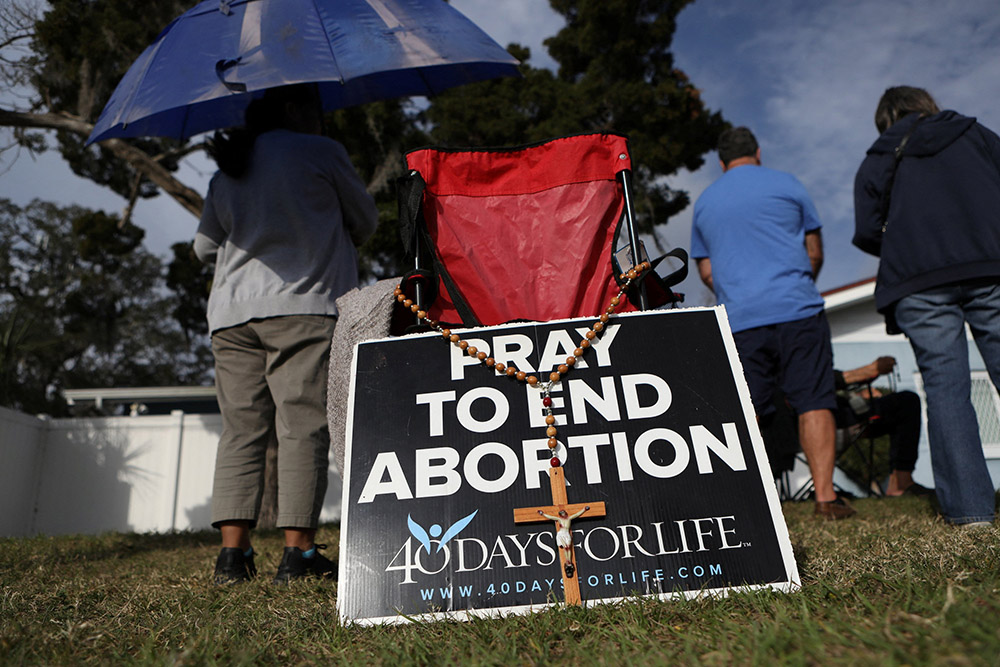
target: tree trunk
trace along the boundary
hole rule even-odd
[[[118,157],[128,162],[131,166],[173,198],[184,208],[197,218],[200,217],[203,206],[203,199],[198,193],[178,180],[149,154],[119,139],[107,139],[100,144]],[[77,117],[63,113],[28,113],[12,111],[0,108],[0,126],[63,130],[88,137],[94,126]]]

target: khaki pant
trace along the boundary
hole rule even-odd
[[[316,528],[327,487],[329,440],[326,405],[329,350],[337,318],[317,315],[296,315],[252,321],[246,324],[217,331],[212,336],[217,391],[223,424],[217,455],[212,503],[212,523],[244,519],[256,525],[263,493],[266,446],[274,433],[278,443],[278,528]]]

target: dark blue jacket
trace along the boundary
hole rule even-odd
[[[884,312],[905,296],[945,284],[977,278],[1000,276],[1000,137],[973,119],[950,110],[920,120],[904,149],[892,189],[885,233],[882,229],[881,198],[887,186],[894,161],[893,152],[919,115],[911,113],[891,126],[873,143],[855,177],[856,228],[853,243],[865,252],[881,257],[875,290],[876,309]]]

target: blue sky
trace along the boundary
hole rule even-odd
[[[823,221],[827,260],[818,283],[823,291],[875,275],[876,261],[850,246],[853,229],[852,187],[854,172],[876,135],[873,118],[876,101],[887,86],[904,84],[926,87],[943,107],[978,117],[987,126],[1000,131],[1000,111],[993,102],[1000,83],[1000,4],[992,0],[700,0],[681,11],[674,43],[675,62],[702,91],[706,104],[735,124],[751,126],[760,141],[765,165],[794,173],[811,193]],[[13,166],[7,157],[0,164],[0,195],[23,204],[35,197],[117,211],[125,201],[94,185],[73,177],[55,152],[34,160],[23,154]],[[552,65],[540,42],[560,28],[561,19],[544,0],[453,0],[453,4],[503,45],[516,41],[532,48],[534,66]],[[191,239],[197,221],[165,196],[138,204],[134,220],[147,230],[147,247],[164,255],[172,242]],[[701,170],[672,177],[670,185],[690,190],[693,199],[721,173],[713,152]],[[214,165],[201,157],[186,160],[180,177],[204,193]],[[667,245],[689,247],[690,209],[670,221],[660,237]],[[693,276],[682,287],[690,304],[710,302],[712,298]]]

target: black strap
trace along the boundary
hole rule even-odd
[[[667,276],[660,279],[664,287],[671,287],[683,281],[688,276],[688,265],[689,257],[687,252],[683,249],[678,247],[662,255],[651,263],[652,270],[664,259],[668,257],[676,258],[681,262],[681,266],[676,270]]]
[[[409,257],[413,257],[416,246],[415,239],[420,238],[426,248],[426,252],[431,258],[436,276],[443,282],[457,312],[466,326],[482,326],[447,270],[439,256],[436,245],[429,234],[423,214],[423,195],[426,185],[425,181],[417,170],[411,170],[407,176],[397,179],[397,200],[399,208],[400,234],[402,243]],[[433,278],[430,281],[433,286],[433,296],[437,295],[437,280]]]
[[[408,256],[412,257],[415,248],[414,243],[418,223],[422,218],[422,202],[423,194],[426,184],[420,173],[412,169],[406,176],[397,179],[397,199],[399,215],[399,225],[400,235],[403,247]]]
[[[436,247],[427,229],[425,224],[419,224],[419,230],[432,258],[435,271],[444,284],[450,298],[464,325],[471,327],[483,326],[472,310],[440,258]]]
[[[679,301],[683,301],[683,295],[673,292],[672,287],[683,281],[688,276],[688,253],[682,248],[678,247],[671,250],[655,259],[650,261],[651,268],[643,280],[647,288],[647,295],[650,301],[650,306],[654,308],[670,303],[675,304]],[[662,261],[668,257],[680,260],[681,266],[666,277],[662,277],[654,271]],[[632,286],[629,291],[629,300],[638,305],[638,283]],[[616,272],[615,278],[621,286],[624,282]]]
[[[892,168],[890,172],[886,187],[883,192],[880,203],[880,217],[882,221],[881,231],[885,233],[888,222],[888,215],[892,191],[897,171],[903,156],[905,148],[910,138],[919,124],[925,117],[920,115],[904,135],[894,150],[894,160]]]

